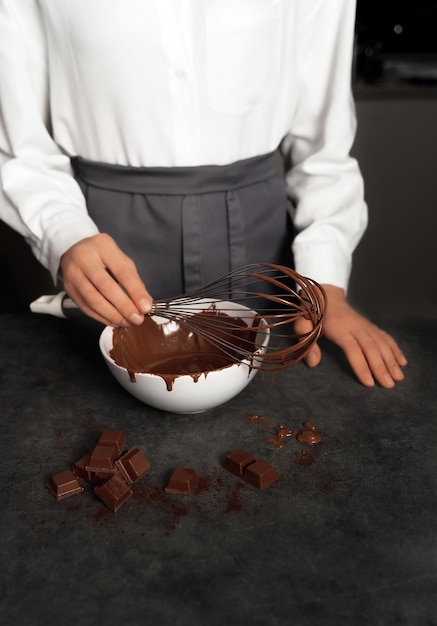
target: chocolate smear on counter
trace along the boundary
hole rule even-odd
[[[302,430],[297,434],[296,439],[301,443],[309,444],[310,445],[314,445],[320,443],[322,439],[321,435],[314,430]]]
[[[300,450],[297,454],[296,452],[294,463],[301,466],[308,467],[314,463],[315,461],[314,457],[308,452],[305,450]]]
[[[270,437],[266,439],[266,443],[270,443],[278,449],[283,448],[283,440],[288,437],[295,436],[296,432],[292,430],[281,424],[278,424],[276,430],[275,437]]]
[[[297,431],[291,429],[281,423],[274,423],[263,415],[253,414],[248,416],[248,420],[252,422],[256,422],[261,425],[261,427],[270,432],[270,436],[265,439],[266,443],[272,444],[278,449],[282,448],[284,440],[289,437],[294,437],[297,435]]]
[[[126,328],[113,328],[113,347],[109,354],[117,364],[127,370],[132,381],[135,382],[135,373],[148,373],[160,376],[165,382],[170,392],[176,378],[183,375],[190,375],[196,383],[202,374],[207,376],[208,372],[228,367],[240,361],[239,348],[243,347],[246,354],[248,343],[255,349],[254,339],[255,331],[247,326],[244,320],[230,316],[215,309],[209,309],[189,316],[190,329],[182,323],[170,319],[159,324],[153,316],[146,316],[143,323]],[[214,343],[202,336],[202,329],[208,326],[208,335],[213,337]],[[225,341],[227,345],[225,353],[222,346]]]
[[[278,449],[282,448],[284,440],[289,437],[295,437],[298,442],[313,445],[320,443],[322,441],[322,437],[316,430],[316,426],[310,422],[306,421],[303,424],[303,430],[298,431],[289,428],[285,425],[281,423],[276,423],[270,420],[265,415],[252,414],[246,418],[251,422],[256,422],[262,425],[260,426],[266,430],[270,430],[270,436],[265,439],[265,442],[273,445]]]

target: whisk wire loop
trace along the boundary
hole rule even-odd
[[[285,266],[261,263],[246,265],[200,287],[174,298],[155,301],[150,313],[171,321],[175,321],[206,340],[225,354],[232,362],[247,361],[252,368],[271,371],[291,366],[301,360],[320,336],[322,329],[322,322],[326,306],[326,295],[321,285]],[[295,322],[303,317],[311,323],[311,330],[298,335],[294,328]]]

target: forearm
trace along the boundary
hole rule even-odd
[[[60,258],[65,251],[79,240],[97,233],[97,228],[88,215],[83,195],[72,174],[69,157],[63,153],[53,140],[50,131],[48,76],[43,31],[43,26],[40,21],[36,3],[21,4],[11,0],[4,0],[0,4],[0,79],[2,87],[0,91],[0,218],[24,236],[38,259],[56,278]]]
[[[355,10],[354,0],[340,0],[336,3],[319,2],[311,18],[302,23],[300,31],[298,64],[299,70],[298,103],[290,126],[291,130],[281,146],[289,166],[285,174],[288,191],[292,204],[291,216],[297,233],[293,243],[293,251],[297,271],[322,283],[332,284],[346,289],[351,268],[352,254],[367,225],[367,209],[364,199],[364,186],[358,163],[349,155],[355,137],[356,121],[351,91],[351,72]]]

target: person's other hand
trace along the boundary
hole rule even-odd
[[[62,271],[65,290],[77,305],[89,316],[106,325],[117,326],[128,326],[132,324],[141,324],[144,319],[144,314],[150,310],[153,300],[139,276],[133,261],[123,253],[112,238],[106,234],[99,234],[82,240],[67,250],[61,258],[60,264]]]
[[[347,301],[344,291],[340,288],[329,285],[323,285],[327,296],[327,307],[322,328],[322,335],[340,347],[343,351],[356,376],[362,384],[369,387],[374,386],[376,380],[384,388],[391,388],[404,377],[401,367],[407,365],[407,360],[393,338],[387,333],[372,323],[352,308]],[[321,351],[319,345],[315,344],[304,358],[305,363],[311,367],[318,365],[321,359]],[[302,318],[295,323],[295,329],[298,334],[312,330],[311,322]]]

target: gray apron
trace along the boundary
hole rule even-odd
[[[287,205],[285,183],[277,168],[273,153],[223,166],[209,166],[168,168],[156,167],[148,168],[111,165],[74,158],[72,163],[75,176],[85,196],[89,213],[101,232],[111,235],[123,251],[134,260],[140,275],[154,298],[172,297],[200,286],[246,264],[262,262],[290,264],[290,246],[287,231]]]

